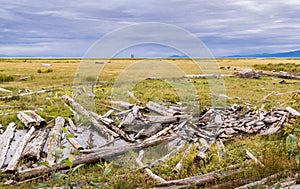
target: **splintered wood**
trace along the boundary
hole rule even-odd
[[[20,111],[17,116],[27,129],[24,136],[19,139],[16,151],[12,152],[10,146],[12,140],[17,140],[15,135],[16,123],[9,123],[4,133],[0,133],[0,171],[18,172],[14,178],[20,180],[55,171],[70,168],[66,165],[61,163],[62,157],[66,157],[75,150],[80,153],[75,156],[74,165],[95,163],[102,159],[117,157],[131,151],[140,152],[136,162],[152,178],[158,182],[158,187],[177,185],[186,185],[207,183],[216,180],[215,172],[199,176],[176,180],[168,181],[154,174],[150,169],[155,163],[164,162],[173,155],[180,151],[186,146],[184,153],[174,169],[178,171],[182,169],[185,158],[195,149],[199,152],[194,159],[206,163],[206,154],[211,144],[217,141],[220,151],[219,158],[226,157],[226,150],[222,142],[238,135],[253,134],[268,135],[280,131],[283,127],[291,125],[300,114],[297,110],[290,107],[283,109],[275,108],[271,111],[257,110],[246,111],[236,104],[228,108],[208,108],[199,117],[192,116],[194,112],[186,112],[187,108],[177,104],[168,106],[149,101],[144,107],[132,92],[128,91],[129,96],[135,100],[137,104],[120,101],[111,101],[112,108],[106,114],[102,115],[87,110],[68,95],[64,95],[62,99],[76,118],[83,117],[90,122],[86,127],[75,122],[70,118],[57,117],[52,125],[33,111]],[[167,151],[159,158],[146,167],[142,162],[145,150],[161,144],[165,145]],[[19,170],[18,167],[21,159],[25,161],[31,160],[34,164]],[[247,155],[256,163],[263,167],[264,165],[250,152],[246,151]],[[62,150],[64,155],[57,157],[57,148],[68,146],[67,150]],[[45,161],[51,164],[51,168],[37,164]],[[8,157],[8,151],[15,156]]]

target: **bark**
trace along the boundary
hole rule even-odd
[[[32,160],[37,161],[40,159],[41,155],[41,153],[43,149],[49,133],[49,129],[42,129],[44,130],[39,130],[34,132],[31,138],[31,140],[27,145],[22,155],[24,158]]]
[[[77,139],[71,138],[66,139],[71,143],[74,148],[78,150],[83,150],[84,148],[75,140]]]
[[[30,129],[22,139],[12,158],[7,167],[7,168],[4,170],[8,172],[15,171],[17,168],[18,163],[21,157],[22,153],[25,148],[31,137],[31,136],[35,130],[35,127],[31,127]]]
[[[72,98],[67,95],[63,95],[63,97],[62,98],[67,100],[70,105],[72,106],[89,120],[93,125],[97,131],[101,134],[107,138],[105,139],[110,139],[112,137],[118,137],[118,134],[110,130],[105,126],[99,123],[98,122],[89,111],[88,111],[78,103],[73,100]]]
[[[53,164],[54,163],[56,159],[54,155],[55,155],[55,148],[59,147],[60,145],[61,138],[62,134],[62,126],[64,126],[64,124],[65,120],[61,117],[60,116],[55,119],[55,124],[50,133],[49,134],[49,140],[46,151],[47,156],[46,160],[49,164]]]
[[[0,151],[0,168],[2,167],[6,157],[7,152],[9,148],[9,146],[14,136],[14,132],[16,128],[16,124],[13,122],[11,122],[8,126],[4,133],[1,135],[0,136],[0,142],[1,146]]]

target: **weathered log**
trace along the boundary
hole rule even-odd
[[[152,136],[158,132],[162,129],[162,125],[159,123],[154,123],[156,124],[152,124],[149,128],[141,130],[138,134],[138,135],[135,136],[135,138],[140,139],[147,138]]]
[[[114,120],[111,119],[100,115],[96,113],[92,112],[89,112],[99,121],[100,121],[106,125],[109,125],[114,123]]]
[[[140,107],[134,105],[131,109],[131,113],[130,111],[125,118],[118,126],[118,127],[122,127],[124,125],[131,125],[135,119],[139,117],[139,111]]]
[[[34,91],[26,93],[17,94],[17,95],[8,96],[0,97],[0,100],[8,100],[17,99],[23,96],[26,96],[34,94],[38,94],[47,92],[47,90],[42,90],[38,91]]]
[[[173,140],[176,136],[170,136],[168,137],[163,137],[157,138],[154,140],[141,143],[138,143],[126,146],[118,147],[110,147],[109,150],[105,151],[100,151],[93,153],[88,154],[79,156],[76,157],[73,163],[73,166],[76,166],[80,164],[89,164],[98,162],[100,158],[107,159],[124,154],[130,150],[137,150],[144,149],[151,146],[154,146],[161,143],[169,140]],[[60,170],[66,169],[70,168],[65,164],[61,164],[57,163],[52,166],[52,168],[49,168],[45,166],[40,166],[33,168],[20,171],[19,172],[16,176],[21,180],[42,174],[46,174],[50,172]]]
[[[13,92],[10,90],[5,89],[0,87],[0,92],[11,93]]]
[[[108,139],[110,139],[112,137],[118,137],[118,134],[117,134],[109,129],[105,126],[99,123],[93,116],[93,115],[78,103],[73,100],[72,98],[67,95],[63,95],[62,98],[67,100],[69,104],[75,108],[75,110],[79,111],[79,112],[87,118],[89,119],[89,120],[97,130],[99,132],[103,135]]]
[[[192,75],[185,75],[182,77],[187,78],[191,78],[195,79],[200,78],[214,78],[229,77],[233,77],[233,75],[231,74],[196,74]]]
[[[17,166],[23,151],[25,148],[31,137],[31,136],[35,130],[35,127],[31,127],[30,129],[22,139],[12,158],[5,170],[7,172],[15,171],[17,168]]]
[[[276,180],[283,174],[281,173],[276,173],[276,174],[269,176],[258,181],[253,182],[242,186],[235,188],[238,189],[242,189],[255,188],[253,187],[258,186],[265,185],[267,182],[271,181]]]
[[[28,115],[24,112],[19,112],[17,116],[20,121],[28,128],[35,125],[36,122],[35,121],[32,117]]]
[[[35,131],[31,137],[31,139],[29,143],[27,145],[22,155],[24,158],[32,160],[37,161],[40,159],[43,148],[47,139],[49,133],[49,129],[43,129],[41,130]]]
[[[147,116],[145,115],[142,119],[145,121],[152,123],[159,123],[164,124],[173,123],[179,121],[179,118],[178,118],[174,116]]]
[[[182,157],[178,163],[176,164],[175,168],[178,172],[179,171],[182,169],[183,162],[185,157],[189,154],[191,149],[193,146],[193,145],[191,142],[185,151]]]
[[[171,125],[165,128],[159,132],[154,135],[150,137],[143,141],[145,141],[146,142],[154,140],[159,137],[164,135],[173,128],[174,128],[174,125],[171,124]]]
[[[73,131],[77,131],[77,127],[76,126],[72,120],[73,119],[67,118],[69,125]]]
[[[103,116],[103,117],[108,118],[114,111],[115,110],[111,109],[110,110],[106,112]]]
[[[27,113],[27,114],[35,120],[36,124],[35,126],[38,127],[42,127],[47,125],[47,122],[40,116],[34,111],[30,110],[29,110],[25,112]]]
[[[166,106],[161,105],[151,101],[146,104],[146,107],[150,109],[150,110],[162,115],[167,116],[171,116],[180,115],[180,112],[174,110],[166,107]]]
[[[133,92],[129,91],[127,91],[128,95],[139,104],[143,104],[142,103],[139,99],[136,98]]]
[[[300,112],[299,112],[296,110],[290,107],[286,107],[286,110],[294,116],[300,116]]]
[[[50,164],[54,164],[55,160],[56,160],[55,155],[55,148],[59,147],[62,134],[62,127],[63,127],[65,122],[64,118],[63,118],[59,116],[55,120],[55,125],[52,129],[49,134],[50,137],[48,143],[46,153],[47,154],[46,161]]]
[[[75,149],[79,150],[83,150],[84,149],[80,143],[79,145],[79,142],[75,139],[71,137],[71,138],[66,139],[72,144],[72,145]]]
[[[110,101],[111,104],[114,105],[121,107],[125,109],[131,109],[134,105],[127,102],[121,101]]]
[[[263,72],[263,76],[264,75],[275,77],[287,79],[293,79],[300,80],[300,76],[296,75],[289,74],[286,72],[280,71],[282,72],[277,73]]]
[[[254,163],[259,165],[260,167],[264,167],[264,164],[263,164],[251,153],[247,150],[246,149],[246,153],[248,156],[249,157],[253,160]]]
[[[150,169],[146,167],[147,168],[144,168],[147,174],[154,180],[160,183],[162,183],[166,182],[166,180],[160,177],[152,172],[151,169]],[[145,167],[145,166],[142,162],[144,152],[142,149],[139,153],[139,155],[136,159],[137,164],[141,167]]]
[[[0,170],[1,168],[2,167],[5,160],[8,149],[12,139],[13,139],[14,135],[14,132],[16,128],[16,124],[13,122],[11,122],[8,126],[4,133],[1,135],[0,136],[0,142],[1,146],[0,151]]]

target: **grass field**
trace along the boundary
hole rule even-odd
[[[71,94],[74,79],[78,76],[78,70],[81,59],[0,59],[0,79],[0,87],[10,90],[15,94],[26,91],[34,91],[51,88],[50,92],[22,97],[7,101],[0,101],[0,122],[5,128],[11,120],[16,122],[21,129],[23,125],[16,119],[16,112],[30,108],[42,108],[38,113],[51,122],[57,115],[68,117],[73,114],[64,106],[60,97],[64,94]],[[182,154],[177,154],[166,163],[155,166],[152,171],[166,179],[173,179],[202,174],[227,167],[234,164],[238,164],[242,167],[247,167],[247,171],[229,178],[218,180],[217,184],[231,182],[232,188],[238,183],[232,181],[242,179],[258,180],[269,175],[283,171],[286,176],[293,175],[298,172],[295,159],[288,160],[285,139],[288,133],[292,133],[295,127],[300,127],[300,119],[290,128],[286,128],[281,133],[269,136],[246,136],[227,141],[225,145],[229,156],[219,160],[216,146],[209,153],[207,159],[208,164],[204,165],[194,164],[193,159],[197,152],[194,148],[184,162],[184,169],[178,173],[173,171],[174,166]],[[275,107],[284,108],[289,105],[300,111],[300,80],[286,80],[286,83],[279,83],[284,79],[263,76],[258,79],[249,79],[234,77],[223,77],[227,98],[226,102],[228,106],[236,103],[242,106],[259,109],[264,103],[266,111]],[[135,188],[139,187],[150,188],[155,182],[141,170],[134,170],[124,167],[100,162],[94,165],[89,165],[74,173],[72,181],[82,181],[85,188],[94,188],[97,184],[101,188]],[[103,104],[108,105],[115,82],[124,71],[143,59],[113,59],[109,60],[84,60],[93,62],[101,62],[100,66],[102,70],[94,90],[96,95],[95,102],[98,113],[102,114],[108,110]],[[224,68],[230,66],[230,69],[223,69],[217,70],[224,74],[232,74],[237,71],[247,68],[272,70],[277,67],[287,65],[284,71],[294,71],[300,64],[300,59],[217,59],[217,68]],[[165,82],[158,80],[145,80],[138,83],[133,87],[133,91],[143,103],[153,100],[163,103],[175,102],[179,100],[175,90]],[[199,104],[201,109],[211,106],[211,93],[209,83],[206,79],[188,79],[195,88],[199,99]],[[160,60],[156,59],[155,62],[161,61],[176,66],[186,74],[197,74],[204,73],[189,59],[166,59]],[[264,169],[255,165],[249,167],[245,162],[246,158],[245,149],[251,150],[265,165]],[[19,185],[11,188],[32,188],[39,183],[50,183],[46,178],[37,180]],[[13,94],[0,92],[0,97],[7,96]],[[23,81],[18,80],[29,75],[29,80]],[[43,67],[42,64],[51,64],[51,67]],[[0,175],[1,181],[6,181]],[[151,69],[150,65],[147,69]]]

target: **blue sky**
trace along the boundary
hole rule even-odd
[[[82,57],[95,42],[111,32],[124,27],[139,23],[152,22],[157,22],[175,25],[192,33],[208,47],[214,56],[222,56],[242,54],[268,53],[290,51],[300,49],[300,0],[294,0],[217,0],[191,0],[187,1],[181,0],[166,0],[162,1],[154,0],[112,0],[108,1],[100,0],[73,1],[65,0],[35,0],[27,1],[21,0],[15,1],[1,0],[0,15],[0,55],[17,56],[62,57]],[[122,56],[130,56],[128,52],[133,52],[138,56],[152,57],[167,56],[174,54],[171,49],[153,46],[140,48],[136,47],[123,52]]]

